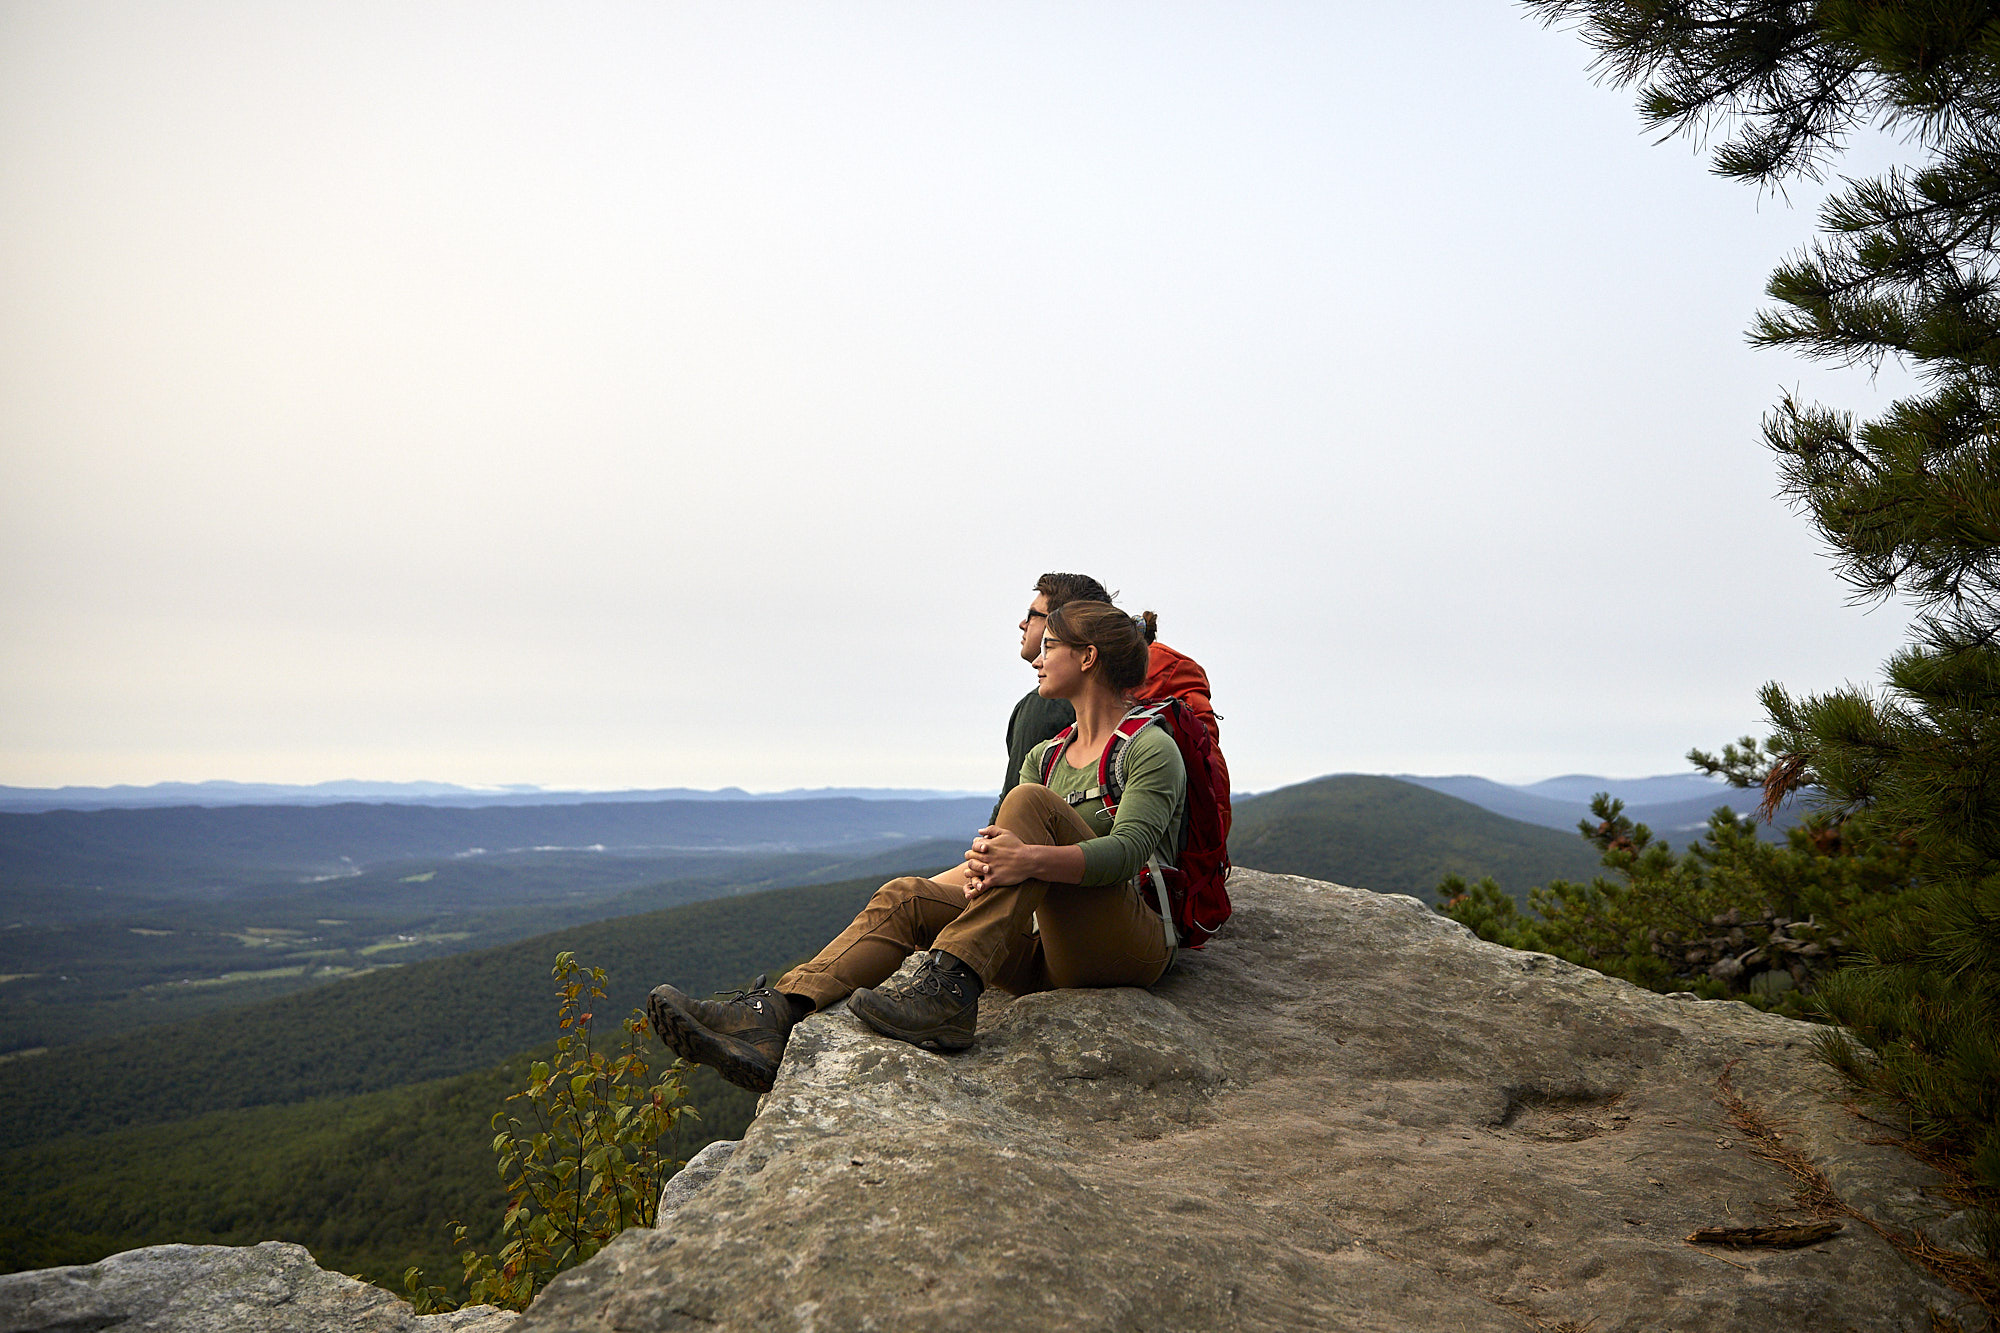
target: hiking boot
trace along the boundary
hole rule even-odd
[[[926,955],[909,981],[884,989],[861,988],[851,993],[849,1008],[876,1031],[931,1050],[958,1051],[971,1046],[976,1035],[978,996],[985,986],[975,971],[949,955],[935,949]]]
[[[796,1021],[790,998],[766,985],[766,975],[759,975],[748,990],[724,993],[716,1000],[694,1000],[670,985],[661,985],[650,993],[647,1009],[652,1027],[666,1045],[688,1062],[709,1066],[734,1085],[762,1094],[771,1088],[791,1030]]]

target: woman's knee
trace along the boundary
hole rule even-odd
[[[1022,823],[1031,824],[1045,823],[1051,811],[1058,808],[1067,809],[1067,804],[1049,788],[1037,783],[1021,783],[1009,790],[1001,803],[996,821],[1009,828]]]
[[[1062,797],[1044,785],[1023,783],[1010,790],[1002,803],[995,822],[1030,843],[1068,845],[1093,837],[1093,830],[1086,820]]]

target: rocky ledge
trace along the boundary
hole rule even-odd
[[[734,1153],[705,1160],[705,1183],[683,1182],[660,1229],[631,1231],[542,1294],[515,1333],[701,1330],[1396,1330],[1898,1330],[1977,1325],[1977,1309],[1902,1256],[1876,1228],[1950,1241],[1959,1225],[1937,1179],[1836,1103],[1831,1075],[1808,1053],[1815,1029],[1734,1003],[1663,997],[1550,958],[1492,947],[1413,900],[1239,870],[1230,928],[1151,991],[1074,991],[986,1001],[974,1050],[946,1058],[875,1036],[839,1007],[797,1029],[775,1088]],[[1832,1210],[1845,1222],[1839,1233],[1800,1248],[1715,1249],[1687,1242],[1696,1230],[1819,1221]]]

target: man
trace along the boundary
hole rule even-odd
[[[997,818],[1000,803],[1019,782],[1020,769],[1029,752],[1039,743],[1051,738],[1075,720],[1073,708],[1066,700],[1043,698],[1037,688],[1031,688],[1012,710],[1007,726],[1008,765],[992,819]],[[1023,661],[1032,664],[1040,653],[1048,613],[1071,601],[1112,602],[1113,598],[1099,581],[1086,575],[1053,572],[1042,575],[1035,585],[1035,594],[1019,627],[1021,633],[1020,654]]]

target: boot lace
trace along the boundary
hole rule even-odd
[[[899,996],[929,996],[949,994],[953,999],[965,1000],[965,988],[959,980],[927,957],[920,962],[914,976],[897,987],[894,993]]]

